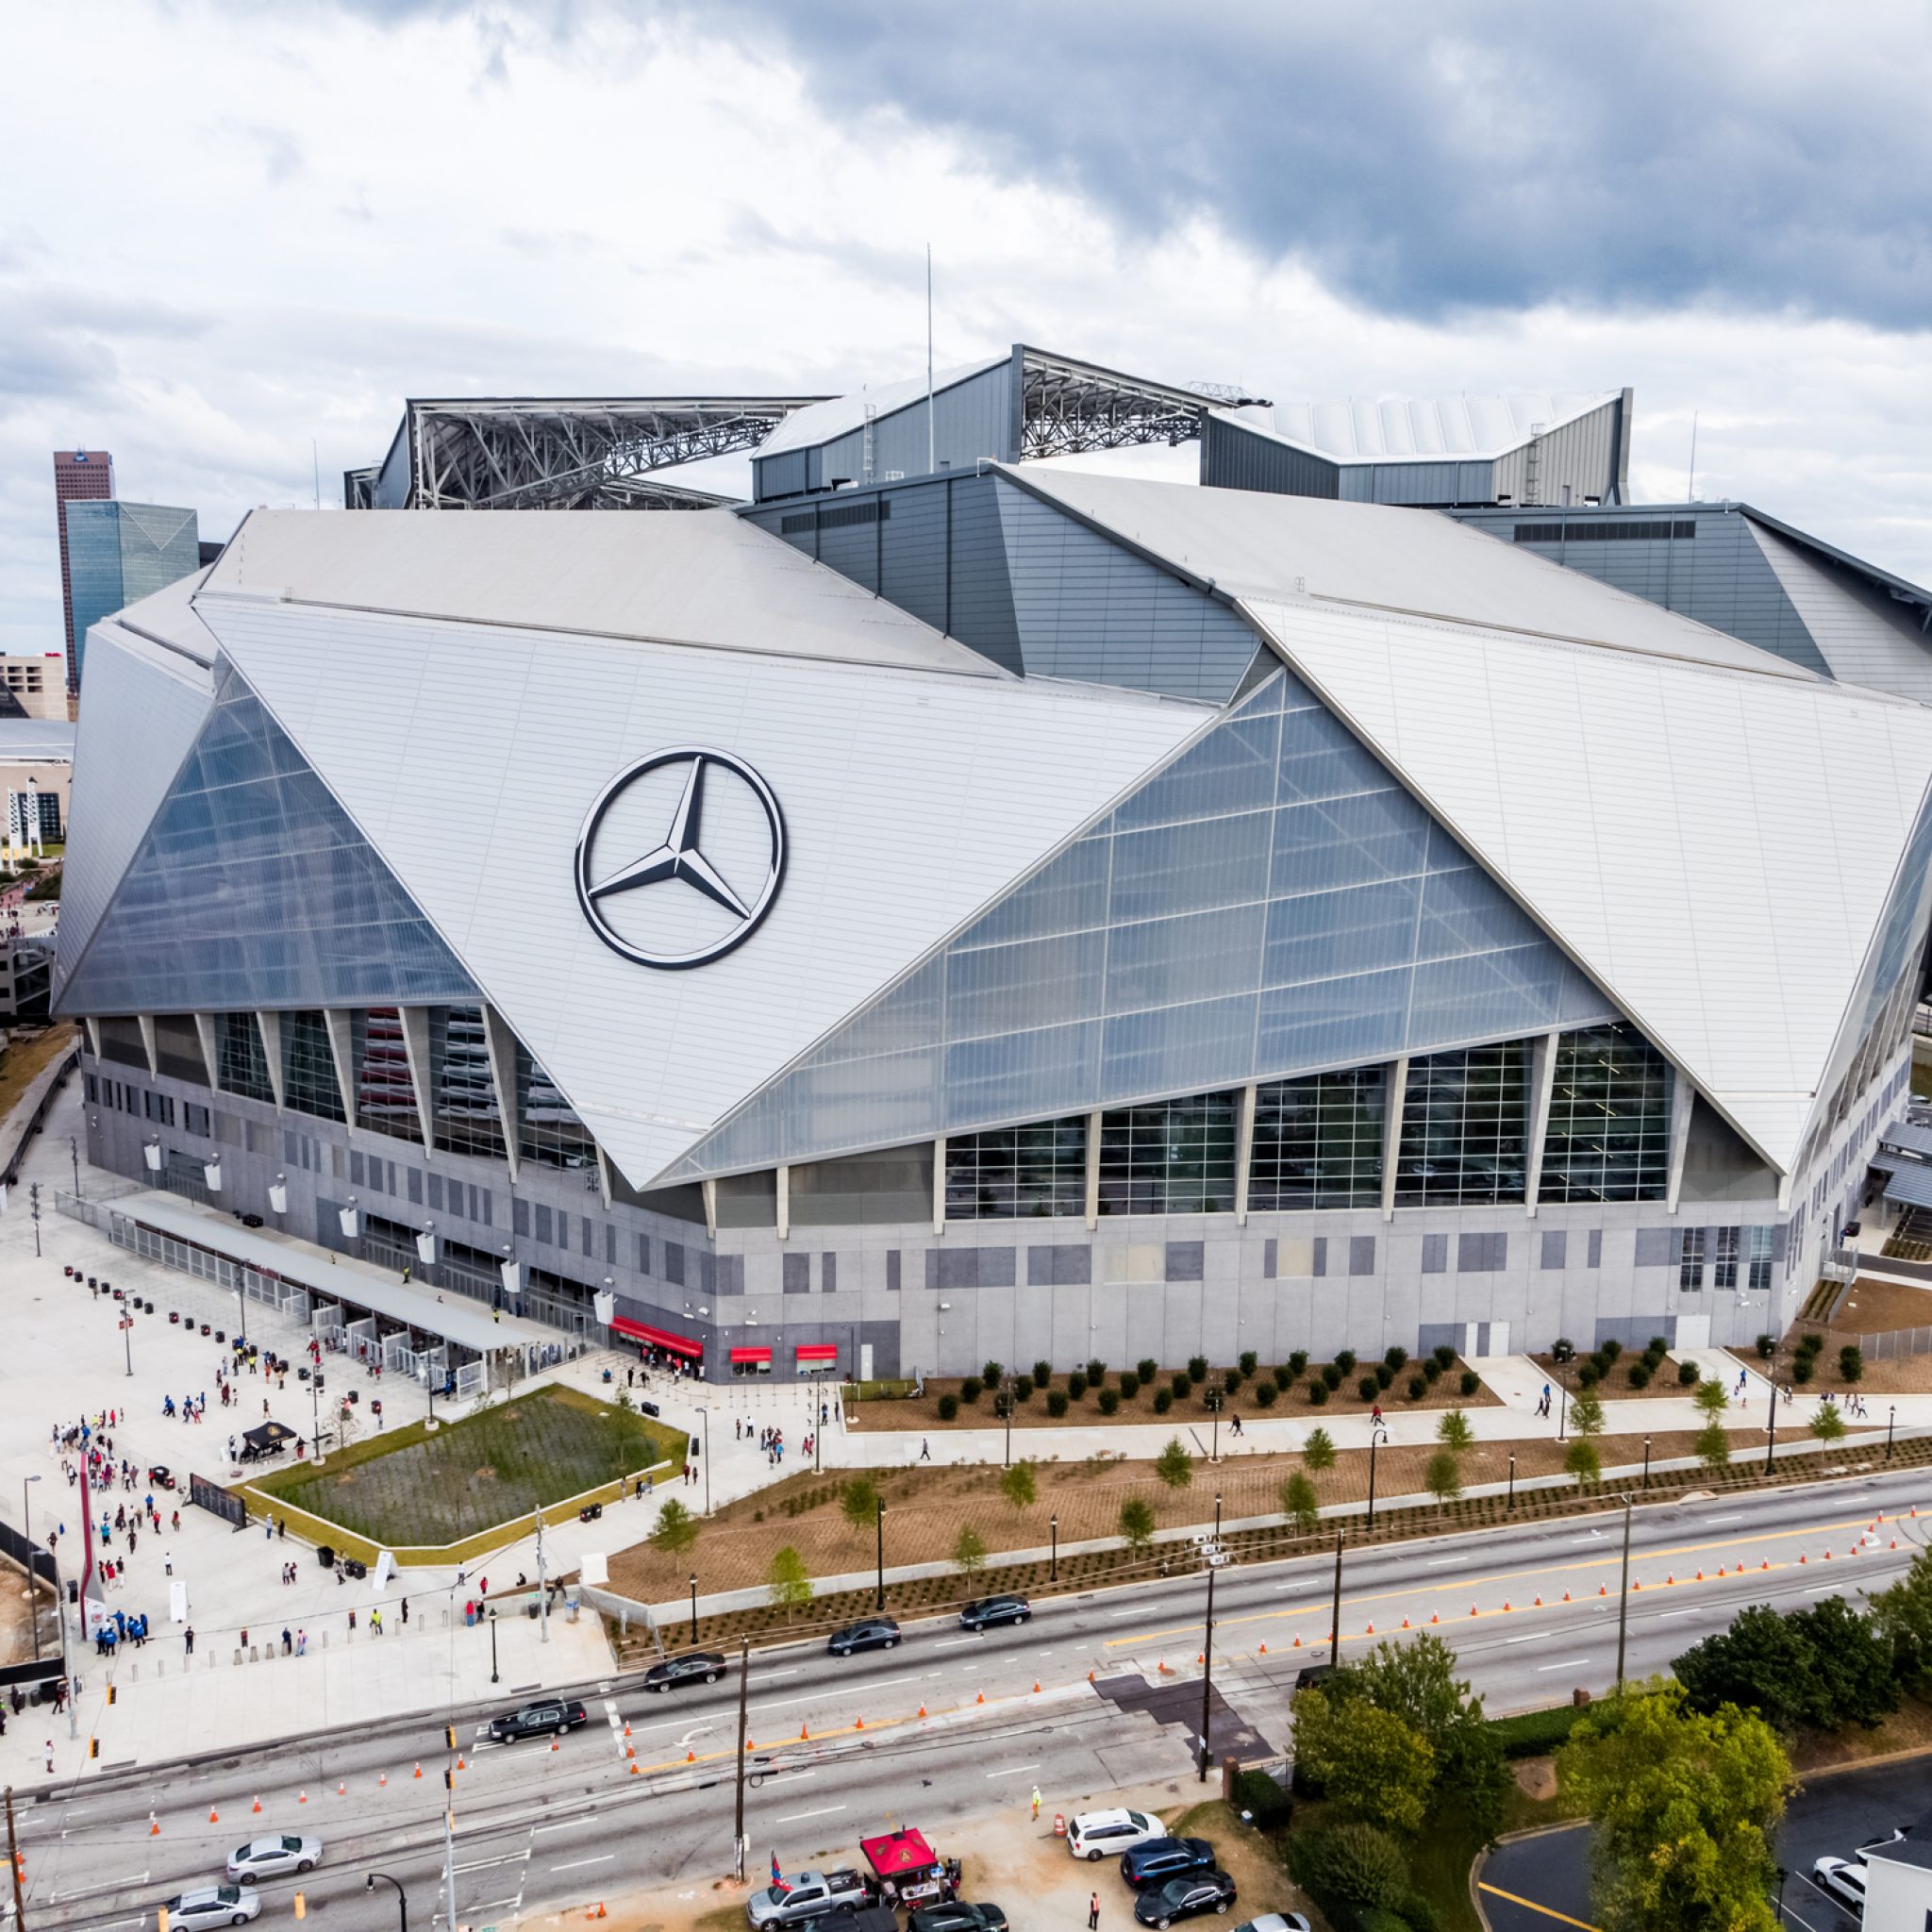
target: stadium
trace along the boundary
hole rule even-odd
[[[211,567],[93,628],[55,1001],[85,1024],[89,1159],[186,1202],[217,1257],[238,1214],[584,1339],[625,1338],[726,1375],[969,1374],[987,1358],[1074,1364],[1454,1346],[1469,1356],[1663,1335],[1680,1349],[1782,1330],[1832,1258],[1907,1088],[1932,870],[1932,732],[1913,691],[1868,684],[1807,641],[1758,641],[1543,554],[1573,509],[1587,553],[1688,541],[1628,508],[1629,391],[1552,399],[1324,449],[1319,411],[1283,432],[1258,399],[1138,379],[1019,345],[1008,356],[857,397],[411,406],[387,463],[346,479],[358,513],[255,512]],[[1924,594],[1775,526],[1816,580],[1807,620],[1837,650],[1827,599],[1887,637],[1857,661],[1921,670]],[[519,473],[475,455],[517,413],[548,425]],[[1768,548],[1741,515],[1702,539]],[[594,445],[569,434],[576,408],[611,431]]]

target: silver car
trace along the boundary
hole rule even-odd
[[[172,1928],[186,1928],[186,1932],[200,1932],[200,1928],[219,1926],[239,1926],[258,1917],[262,1907],[259,1897],[236,1885],[197,1889],[176,1895],[166,1902]]]
[[[227,1876],[251,1885],[260,1878],[310,1871],[321,1859],[323,1848],[319,1840],[310,1837],[281,1835],[258,1838],[237,1847],[227,1857]]]

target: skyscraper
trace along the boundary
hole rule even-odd
[[[83,675],[86,631],[98,621],[200,569],[197,514],[193,509],[121,502],[73,501],[62,508],[71,582],[69,645],[70,687],[77,690]]]
[[[77,685],[78,658],[71,652],[74,635],[72,586],[65,506],[70,502],[108,500],[113,496],[112,458],[108,452],[81,449],[53,453],[63,605],[63,640],[68,649],[67,682],[71,691]]]

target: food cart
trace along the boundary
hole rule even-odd
[[[908,1829],[859,1840],[859,1849],[876,1877],[883,1902],[890,1906],[916,1906],[957,1897],[959,1874],[958,1861],[942,1861],[917,1829]]]

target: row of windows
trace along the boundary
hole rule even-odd
[[[1691,540],[1697,536],[1696,520],[1609,520],[1584,518],[1570,522],[1515,524],[1513,533],[1515,542],[1542,544],[1574,542]]]
[[[1699,1291],[1704,1288],[1706,1263],[1715,1256],[1710,1286],[1719,1292],[1738,1291],[1741,1265],[1744,1286],[1752,1292],[1767,1291],[1771,1288],[1775,1229],[1769,1226],[1686,1228],[1679,1231],[1678,1286],[1681,1291]]]

